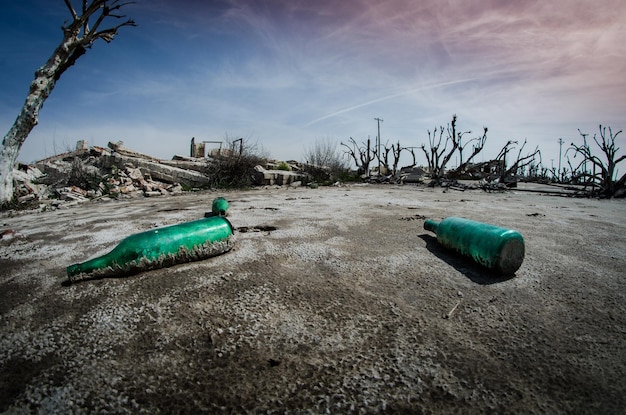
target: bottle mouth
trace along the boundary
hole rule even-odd
[[[79,268],[79,264],[75,264],[68,266],[66,269],[67,275],[71,277],[80,273]]]
[[[435,221],[431,219],[427,219],[424,223],[424,229],[428,231],[435,232],[436,232],[438,226],[438,222]]]

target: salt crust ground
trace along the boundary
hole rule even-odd
[[[203,192],[174,197],[92,203],[64,210],[2,217],[2,230],[13,229],[18,236],[0,241],[0,412],[13,413],[461,413],[623,413],[626,406],[626,201],[563,198],[527,192],[487,193],[478,190],[461,192],[410,186],[355,186],[309,189],[272,188],[223,193]],[[231,205],[230,219],[238,231],[234,250],[218,257],[130,276],[66,284],[65,266],[106,252],[128,234],[202,217],[216,196],[225,196]],[[517,229],[526,237],[526,259],[514,278],[502,279],[440,248],[431,234],[423,230],[424,217],[439,219],[453,214]]]

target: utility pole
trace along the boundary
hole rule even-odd
[[[561,138],[560,137],[558,141],[560,146],[559,155],[559,164],[558,162],[559,168],[559,176],[561,173],[561,159],[562,149],[562,145],[564,142],[565,141]]]
[[[383,119],[379,118],[374,118],[377,122],[378,127],[377,146],[378,169],[378,171],[379,177],[381,174],[381,169],[380,150],[380,123],[384,121]]]
[[[588,134],[584,134],[579,130],[580,133],[583,137],[584,143],[584,147],[586,150],[587,146],[587,143],[586,138]],[[584,158],[583,163],[583,174],[587,175],[585,174],[587,173],[586,166],[586,158]]]

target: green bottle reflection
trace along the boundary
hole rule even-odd
[[[424,229],[435,233],[438,241],[442,246],[455,251],[494,271],[503,275],[513,275],[520,267],[523,261],[525,252],[524,240],[521,234],[517,231],[458,217],[449,217],[439,222],[429,219],[424,222]]]
[[[122,276],[181,263],[203,259],[229,251],[232,247],[234,242],[232,225],[224,216],[213,216],[202,219],[155,229],[131,235],[122,240],[113,250],[106,254],[81,263],[74,264],[67,267],[67,274],[71,282],[87,278],[111,276]]]

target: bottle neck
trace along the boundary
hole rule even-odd
[[[66,270],[69,277],[73,277],[78,275],[82,273],[90,273],[94,271],[105,267],[110,265],[109,256],[110,258],[110,253],[103,255],[84,262],[75,264],[68,266]]]
[[[431,219],[427,219],[424,223],[424,229],[432,232],[437,233],[437,229],[440,223]]]

